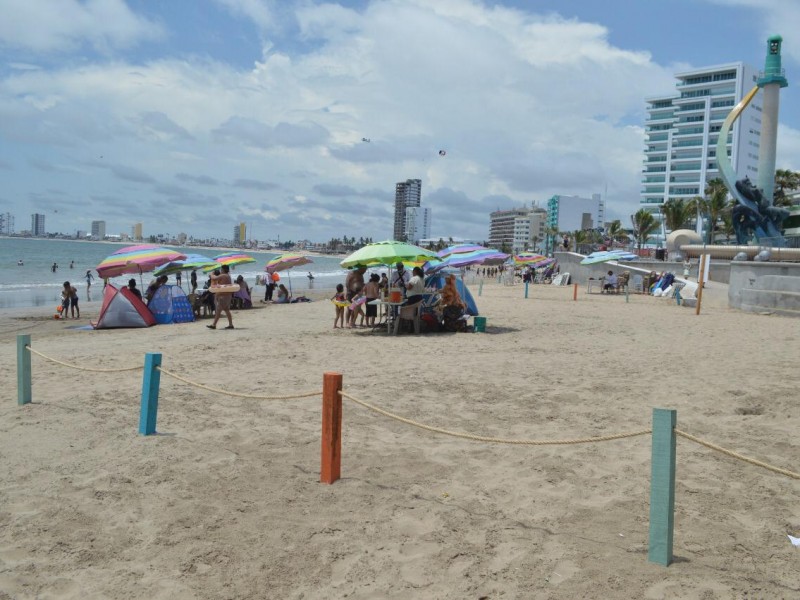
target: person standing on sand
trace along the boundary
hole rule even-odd
[[[77,289],[71,285],[69,281],[64,281],[62,296],[64,300],[62,304],[64,308],[62,313],[66,319],[66,307],[70,308],[72,318],[80,319],[80,310],[78,304],[78,300]],[[75,315],[77,310],[77,316]]]
[[[195,293],[197,288],[197,273],[196,269],[193,269],[190,275],[191,293]]]
[[[351,302],[355,296],[363,289],[365,283],[364,280],[364,274],[367,270],[367,266],[359,266],[349,272],[346,278],[345,284],[346,292],[346,299]]]
[[[213,323],[206,327],[210,329],[216,329],[216,326],[223,312],[225,313],[228,321],[228,325],[225,329],[234,329],[230,308],[233,295],[231,292],[215,293],[215,314]],[[210,275],[211,287],[226,285],[231,285],[232,281],[229,272],[230,270],[228,265],[222,265],[221,270],[221,274],[214,273]]]
[[[87,295],[89,292],[91,285],[93,278],[94,280],[91,270],[87,270],[86,273],[85,277],[87,285]]]

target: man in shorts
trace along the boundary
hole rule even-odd
[[[234,329],[230,308],[233,295],[232,291],[224,293],[215,293],[215,314],[213,324],[206,326],[211,329],[216,329],[216,325],[224,311],[228,321],[228,326],[224,329]],[[231,285],[232,281],[229,272],[229,265],[222,265],[220,274],[214,273],[210,275],[211,283],[211,288],[223,285]]]

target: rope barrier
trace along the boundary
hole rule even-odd
[[[46,355],[36,350],[29,346],[25,348],[30,352],[50,361],[63,366],[83,371],[108,373],[117,372],[123,372],[139,370],[143,369],[142,365],[133,367],[111,369],[84,367],[64,362]]]
[[[698,444],[719,452],[733,458],[741,460],[748,463],[791,478],[800,480],[800,473],[794,472],[759,461],[742,455],[738,453],[724,448],[696,437],[681,430],[675,429],[675,434],[685,438]]]
[[[424,430],[473,441],[504,444],[542,446],[547,445],[564,445],[590,443],[615,440],[634,437],[652,433],[652,429],[648,429],[632,432],[585,438],[554,440],[528,440],[497,438],[457,432],[427,425],[389,412],[354,397],[342,391],[341,396],[381,415]]]
[[[281,400],[305,398],[319,396],[322,394],[322,390],[300,394],[280,396],[267,396],[241,393],[215,388],[194,382],[162,368],[160,366],[155,368],[165,375],[192,386],[212,392],[241,398],[265,400]]]

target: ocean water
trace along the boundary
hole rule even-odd
[[[102,283],[94,269],[102,260],[129,244],[19,238],[0,238],[0,308],[20,308],[36,306],[58,305],[64,281],[69,281],[77,288],[81,305],[99,303],[102,299]],[[312,263],[293,270],[280,272],[281,282],[291,286],[294,296],[300,295],[307,290],[333,290],[338,282],[343,284],[347,271],[338,264],[345,256],[310,256]],[[254,286],[257,275],[263,275],[265,263],[281,253],[277,252],[244,251],[257,262],[238,266],[231,271],[234,276],[241,274],[250,286]],[[116,286],[124,286],[131,277],[135,277],[139,286],[146,287],[153,278],[152,273],[144,273],[139,284],[139,275],[125,275],[109,280]],[[198,253],[212,258],[225,250],[194,247],[173,247],[184,253]],[[87,296],[85,273],[90,269],[95,278]],[[263,298],[265,287],[255,287],[254,299]],[[182,282],[183,288],[189,290],[189,275],[185,271]],[[198,283],[201,288],[206,276],[198,270]],[[59,268],[53,273],[51,267],[56,262]],[[315,276],[312,282],[307,276],[309,271]],[[170,275],[170,283],[175,283],[175,277]]]

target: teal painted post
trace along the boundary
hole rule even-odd
[[[24,405],[32,402],[31,379],[31,354],[28,348],[31,343],[31,336],[28,334],[21,334],[17,336],[17,375],[18,397],[18,405]]]
[[[525,282],[525,287],[524,296],[527,300],[528,296],[528,289],[529,283],[527,282]]]
[[[161,366],[162,355],[159,353],[146,353],[145,360],[141,400],[141,404],[139,428],[139,433],[143,435],[151,435],[156,432],[156,428],[158,401],[160,378],[160,372],[156,367]]]
[[[680,307],[681,303],[682,297],[679,290],[677,290],[675,296],[677,305],[679,305]]]
[[[675,490],[676,442],[675,430],[677,419],[676,410],[660,409],[653,409],[651,473],[650,515],[648,561],[669,567],[673,559],[674,501]]]
[[[482,294],[483,280],[481,280],[479,285],[479,289],[478,294],[480,297]]]

